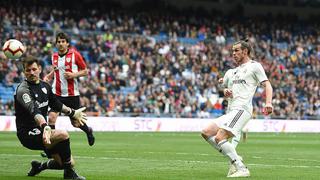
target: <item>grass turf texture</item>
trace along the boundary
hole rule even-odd
[[[92,147],[88,146],[85,134],[80,132],[70,133],[73,157],[76,161],[76,169],[78,173],[90,180],[119,179],[129,180],[158,179],[168,180],[179,179],[183,180],[190,179],[230,179],[226,177],[228,169],[228,161],[217,152],[200,137],[199,133],[130,133],[108,132],[95,132],[96,144]],[[263,133],[250,133],[247,142],[241,142],[237,149],[239,154],[243,156],[245,162],[251,171],[251,175],[250,179],[282,180],[293,179],[304,179],[308,180],[319,179],[320,173],[320,158],[319,154],[320,144],[320,134],[285,134]],[[47,180],[56,179],[62,179],[63,175],[63,171],[51,170],[47,170],[34,177],[27,177],[26,175],[30,168],[30,164],[31,160],[39,160],[44,161],[47,159],[40,157],[40,151],[31,151],[21,146],[14,132],[0,132],[0,180],[20,180],[43,179]]]

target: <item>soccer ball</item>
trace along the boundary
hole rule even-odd
[[[25,46],[19,41],[15,39],[11,39],[7,41],[6,41],[2,49],[6,57],[10,59],[17,59],[21,57],[22,55],[26,50]]]

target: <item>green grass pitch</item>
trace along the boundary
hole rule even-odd
[[[96,132],[96,144],[92,147],[87,145],[85,134],[80,132],[70,133],[73,156],[76,161],[76,169],[78,173],[84,176],[89,180],[113,180],[117,179],[126,180],[163,179],[161,180],[218,179],[228,179],[226,176],[228,169],[227,159],[223,157],[212,148],[212,147],[202,140],[199,133],[140,133],[100,132]],[[320,134],[301,134],[249,133],[247,142],[241,142],[237,149],[240,155],[242,155],[246,164],[251,172],[251,177],[248,179],[283,180],[291,179],[312,180],[320,179]],[[21,146],[14,132],[0,132],[0,180],[29,180],[33,179],[38,180],[42,179],[47,180],[62,179],[63,171],[47,170],[32,178],[25,176],[29,169],[31,160],[46,160],[40,156],[40,151],[31,151]]]

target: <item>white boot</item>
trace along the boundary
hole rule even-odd
[[[229,162],[229,170],[227,176],[228,177],[237,171],[235,164],[231,162]],[[240,156],[239,155],[239,159],[243,162],[243,158]]]
[[[235,170],[237,171],[235,172],[229,176],[226,176],[231,178],[238,177],[249,177],[250,175],[250,171],[247,169],[249,168],[243,167]]]

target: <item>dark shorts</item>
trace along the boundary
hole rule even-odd
[[[18,133],[17,134],[18,138],[23,146],[29,149],[34,150],[42,150],[46,153],[48,158],[49,158],[53,157],[50,155],[55,154],[56,154],[60,152],[59,148],[55,146],[53,148],[49,149],[48,149],[44,146],[42,138],[43,134],[43,131],[38,128],[34,128],[32,129],[28,129],[21,131]]]
[[[17,133],[18,138],[23,146],[29,149],[34,150],[45,150],[45,148],[43,144],[42,138],[43,132],[39,129],[41,128],[34,128],[32,129],[28,129],[21,131]]]
[[[80,96],[72,96],[66,97],[56,96],[60,101],[61,102],[65,105],[74,109],[79,109],[81,107],[80,104]],[[49,113],[50,112],[55,112],[55,111],[50,109]]]

